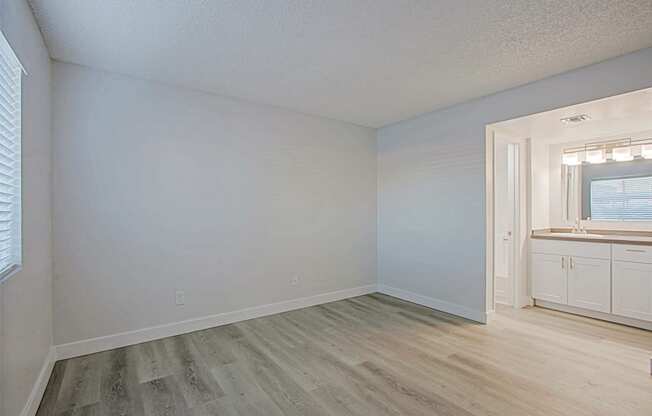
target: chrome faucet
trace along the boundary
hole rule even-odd
[[[579,218],[576,218],[575,222],[575,226],[573,228],[572,232],[575,233],[581,233],[586,234],[587,231],[584,229]]]

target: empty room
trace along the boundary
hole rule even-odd
[[[0,0],[0,416],[652,416],[652,0],[489,0]]]

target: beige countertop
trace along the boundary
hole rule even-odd
[[[628,244],[639,245],[652,245],[652,232],[638,231],[602,230],[593,230],[589,229],[584,233],[573,233],[571,228],[555,228],[551,229],[541,229],[532,231],[530,237],[536,239],[549,239],[571,241],[580,241],[604,243]]]

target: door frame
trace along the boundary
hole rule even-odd
[[[485,192],[486,256],[485,260],[486,278],[486,312],[489,317],[495,310],[495,266],[494,261],[495,249],[494,245],[495,239],[495,199],[494,195],[495,185],[495,157],[496,143],[515,144],[515,174],[515,194],[514,225],[512,245],[513,251],[511,266],[513,272],[512,304],[514,308],[520,308],[532,304],[532,299],[530,295],[529,258],[527,247],[528,239],[528,231],[531,227],[530,212],[531,167],[530,162],[530,138],[516,138],[502,131],[498,131],[489,124],[486,128],[486,174]]]

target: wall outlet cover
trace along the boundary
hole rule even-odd
[[[175,301],[176,305],[180,306],[185,304],[185,292],[183,291],[176,291],[175,294]]]

